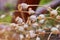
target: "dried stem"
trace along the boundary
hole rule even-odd
[[[47,40],[50,40],[50,38],[52,34],[52,33],[51,31],[50,35],[49,35]]]
[[[44,5],[27,5],[30,6],[35,6],[44,7]]]
[[[30,25],[31,25],[31,21],[29,17],[28,18],[28,19],[26,23]]]
[[[18,10],[19,12],[20,10],[21,14],[22,17],[25,23],[25,20],[23,12],[22,13],[21,10],[22,12],[22,8],[19,4],[18,6]]]
[[[60,6],[56,8],[57,11],[60,7]]]

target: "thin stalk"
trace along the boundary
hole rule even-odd
[[[47,40],[50,40],[50,38],[52,34],[52,33],[51,31],[50,35],[49,35]]]

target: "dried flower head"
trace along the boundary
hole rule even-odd
[[[38,17],[38,19],[45,19],[45,15],[44,14],[40,14]]]
[[[34,15],[31,15],[30,18],[31,21],[36,21],[37,19],[38,18]]]
[[[60,20],[60,16],[59,15],[55,18],[59,20]]]
[[[29,6],[25,3],[21,3],[21,7],[24,9],[27,9]]]
[[[28,24],[23,24],[25,25],[22,27],[27,28],[29,27]]]
[[[51,33],[52,31],[55,35],[56,34],[59,32],[58,28],[54,27],[51,28]]]
[[[37,37],[36,40],[41,40],[40,37]]]
[[[38,23],[42,24],[46,21],[43,19],[38,21],[40,22]]]
[[[36,11],[32,10],[32,8],[29,8],[29,14],[34,14],[35,12]]]
[[[32,27],[36,28],[38,25],[38,23],[34,23],[33,22]]]
[[[24,35],[22,34],[18,35],[20,36],[20,40],[22,40],[24,37]]]
[[[24,31],[24,27],[22,26],[20,26],[18,30],[20,31]]]
[[[30,33],[30,37],[33,38],[36,36],[35,31],[34,30],[30,30],[29,33]],[[33,36],[32,37],[32,35],[33,35]]]
[[[58,13],[57,10],[53,10],[50,12],[50,16],[57,16]]]
[[[15,21],[19,24],[23,23],[23,19],[19,17],[16,17]]]

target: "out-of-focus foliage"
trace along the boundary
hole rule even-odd
[[[59,16],[60,14],[60,8],[59,6],[58,10]]]
[[[11,17],[12,16],[8,15],[7,16],[1,19],[0,17],[0,22],[6,22],[10,23],[11,21]]]
[[[15,7],[17,3],[18,0],[0,0],[0,10],[4,10],[6,5],[11,5]]]
[[[43,5],[48,3],[53,0],[41,0],[40,3],[40,5]]]
[[[14,10],[15,7],[12,5],[8,3],[5,5],[6,9],[8,9],[10,11]]]
[[[0,10],[0,15],[5,13],[4,12],[3,10]]]

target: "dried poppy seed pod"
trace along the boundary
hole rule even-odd
[[[40,19],[45,19],[45,15],[43,14],[40,14],[38,17],[38,19],[42,20]]]
[[[57,10],[53,10],[51,11],[50,12],[50,16],[53,17],[57,16],[58,13]]]
[[[24,27],[22,26],[21,26],[17,29],[20,31],[24,31]]]
[[[24,24],[23,26],[25,30],[28,30],[29,25],[28,24]]]
[[[34,22],[38,19],[37,18],[35,15],[31,15],[33,16],[30,16],[30,20],[33,22]]]
[[[29,36],[29,34],[26,34],[26,38],[30,37]]]
[[[38,23],[33,23],[32,26],[33,27],[35,28],[39,26]]]
[[[35,31],[42,32],[43,30],[43,29],[39,29]]]
[[[15,28],[15,30],[18,30],[19,26],[17,25]]]
[[[35,31],[34,30],[30,30],[29,33],[30,33],[30,37],[33,38],[36,36]],[[33,35],[33,36],[32,37],[32,35]]]
[[[32,8],[29,8],[29,11],[28,11],[30,15],[35,13],[34,9],[33,11]]]
[[[23,40],[24,36],[23,34],[18,35],[20,36],[20,40]]]
[[[36,40],[41,40],[40,37],[37,37]]]
[[[43,24],[45,21],[45,19],[41,19],[43,20],[39,20],[39,24]]]
[[[26,34],[26,40],[30,40],[30,35],[28,34],[30,33]]]
[[[15,20],[18,24],[22,24],[23,23],[23,19],[19,17],[18,16]]]
[[[36,30],[40,33],[43,33],[43,35],[46,31],[42,29],[40,29]]]
[[[58,20],[60,20],[60,16],[59,15],[55,18]]]
[[[58,28],[54,27],[52,27],[51,30],[52,33],[53,31],[53,34],[58,34],[59,32]]]

